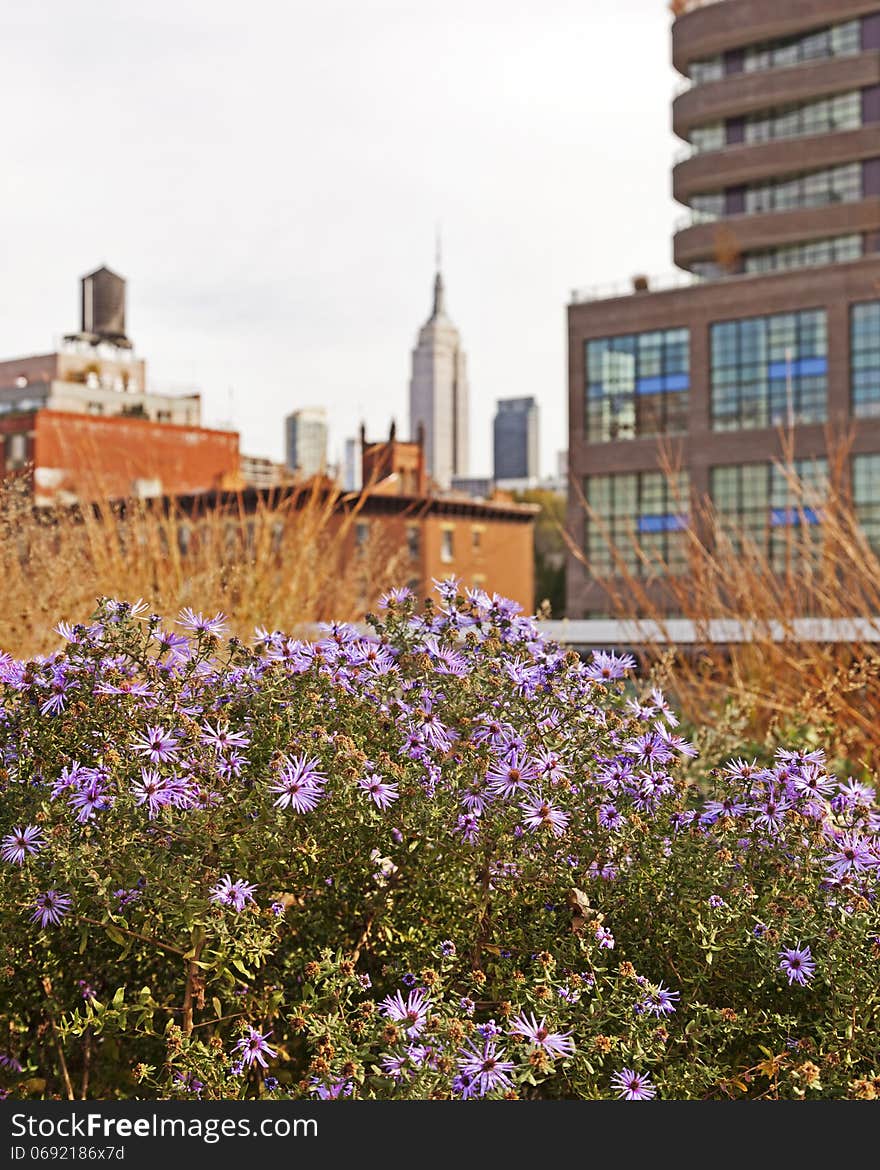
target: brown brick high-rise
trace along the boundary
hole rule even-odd
[[[605,583],[614,568],[605,535],[613,537],[631,572],[648,573],[632,542],[675,572],[683,567],[685,542],[697,499],[709,496],[722,516],[773,546],[774,536],[791,524],[821,524],[821,507],[798,511],[790,506],[788,485],[778,466],[783,426],[794,436],[796,472],[813,485],[818,502],[827,486],[827,425],[855,434],[849,469],[854,500],[870,539],[880,541],[880,0],[678,0],[672,32],[672,56],[686,87],[673,104],[673,127],[687,145],[673,172],[673,192],[688,209],[673,238],[674,258],[685,272],[675,288],[654,292],[640,279],[631,295],[607,298],[575,293],[569,308],[570,531],[587,552],[588,567],[572,556],[568,568],[568,616],[579,617],[608,613]],[[665,450],[680,464],[680,475],[672,483],[660,470]],[[584,497],[595,514],[590,523]]]

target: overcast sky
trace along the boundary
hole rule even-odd
[[[45,351],[79,325],[78,276],[104,262],[129,279],[128,329],[157,389],[201,388],[206,426],[230,420],[241,433],[244,452],[283,457],[283,416],[299,406],[326,405],[331,419],[331,458],[364,418],[371,434],[383,434],[392,416],[407,431],[410,352],[430,308],[436,222],[441,222],[448,311],[460,330],[471,368],[471,472],[491,472],[491,421],[496,398],[534,394],[541,407],[542,472],[550,472],[566,439],[565,307],[573,288],[671,271],[671,97],[676,78],[669,64],[669,13],[665,0],[228,0],[7,0],[0,21],[2,39],[3,279],[0,283],[0,357]]]

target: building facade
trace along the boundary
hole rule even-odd
[[[673,172],[674,193],[689,209],[674,238],[675,262],[687,272],[679,287],[654,292],[639,278],[631,295],[603,299],[575,293],[569,308],[569,531],[587,558],[569,557],[567,580],[568,617],[602,616],[609,612],[608,585],[618,566],[608,538],[630,574],[644,577],[684,569],[686,544],[702,500],[710,500],[722,519],[743,527],[769,547],[786,526],[821,523],[821,497],[828,489],[829,436],[852,436],[847,487],[866,522],[880,506],[880,2],[876,0],[715,0],[714,4],[682,0],[673,27],[673,59],[687,86],[674,101],[673,127],[688,143]],[[779,468],[784,434],[789,435],[797,474],[815,488],[816,508],[792,508],[789,484]]]
[[[448,489],[453,477],[467,476],[469,472],[469,393],[466,358],[457,329],[446,313],[443,279],[439,269],[435,277],[432,314],[419,333],[417,345],[412,354],[412,371],[409,395],[411,435],[417,434],[420,427],[424,429],[427,472],[434,484],[441,489]]]
[[[239,437],[237,433],[158,423],[146,418],[121,416],[95,417],[84,414],[42,409],[0,415],[0,480],[10,475],[29,475],[35,504],[39,506],[208,492],[240,485]]]
[[[498,400],[493,425],[493,464],[495,481],[503,485],[505,481],[535,483],[539,476],[539,450],[538,405],[533,396]]]
[[[327,462],[328,429],[326,411],[322,408],[306,408],[295,411],[285,418],[286,458],[287,467],[305,478],[321,474],[326,470]]]

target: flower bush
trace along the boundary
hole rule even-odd
[[[27,662],[0,656],[0,916],[0,1084],[16,1096],[420,1098],[552,1098],[873,1097],[880,1092],[877,887],[879,818],[872,789],[828,775],[822,751],[779,752],[771,767],[738,758],[711,774],[711,790],[690,778],[691,749],[662,693],[635,687],[630,658],[595,651],[587,663],[549,641],[511,603],[447,580],[422,607],[405,589],[389,593],[369,636],[348,625],[326,624],[313,642],[259,629],[253,647],[225,636],[224,619],[185,611],[169,626],[140,604],[104,601],[89,625],[58,626],[64,649]]]

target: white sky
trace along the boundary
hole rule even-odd
[[[0,15],[2,128],[0,358],[47,350],[79,325],[78,276],[105,262],[129,280],[128,329],[157,389],[201,388],[206,425],[232,420],[248,453],[283,457],[283,416],[299,406],[325,405],[331,417],[331,459],[364,418],[370,434],[384,434],[392,414],[407,432],[410,351],[431,304],[435,223],[441,221],[448,310],[462,333],[471,372],[472,473],[491,472],[491,421],[496,398],[535,394],[541,407],[542,473],[555,470],[555,452],[566,445],[566,305],[572,288],[670,271],[672,226],[670,102],[676,78],[670,64],[667,0],[148,0],[7,0]]]

